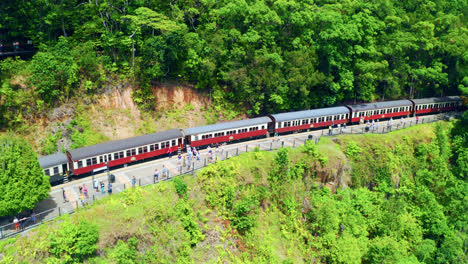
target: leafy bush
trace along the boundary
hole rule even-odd
[[[188,194],[187,193],[188,188],[186,183],[179,177],[179,178],[174,179],[173,183],[175,187],[177,193],[180,197],[184,197]]]
[[[239,232],[239,233],[244,234],[248,231],[255,226],[255,219],[250,213],[252,210],[252,208],[258,206],[257,201],[254,199],[249,198],[245,198],[234,205],[233,211],[232,222],[234,226]]]
[[[359,147],[355,141],[350,141],[347,146],[345,154],[349,157],[354,157],[362,151],[360,147]]]
[[[117,243],[111,254],[111,257],[116,263],[121,264],[131,264],[136,263],[137,253],[137,249],[138,239],[135,237],[133,237],[128,240],[128,243],[123,242],[125,241],[119,240]]]
[[[97,249],[98,233],[97,225],[83,220],[77,224],[73,224],[69,221],[65,221],[57,231],[50,234],[50,247],[49,252],[63,261],[63,263],[72,263],[78,261],[82,262],[85,258],[93,255]]]
[[[190,236],[190,243],[193,247],[200,241],[202,241],[205,237],[202,232],[198,224],[195,220],[195,215],[193,209],[188,201],[182,199],[177,202],[175,207],[176,213],[181,222],[184,229]]]

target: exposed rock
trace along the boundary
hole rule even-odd
[[[48,115],[50,121],[55,121],[62,120],[67,118],[71,118],[74,115],[75,111],[75,107],[71,105],[67,104],[57,107],[51,110]]]

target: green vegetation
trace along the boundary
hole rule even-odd
[[[47,198],[49,196],[50,184],[48,177],[44,175],[44,173],[37,159],[37,155],[32,149],[29,143],[24,140],[10,135],[0,137],[0,216],[10,216],[34,208],[37,202]]]
[[[468,237],[467,233],[468,189],[466,165],[468,113],[460,121],[421,125],[385,135],[363,135],[341,136],[333,140],[323,140],[315,146],[311,140],[297,149],[284,148],[274,152],[253,151],[206,167],[194,177],[189,176],[142,188],[136,187],[106,198],[89,207],[59,221],[41,226],[27,237],[14,238],[7,243],[0,243],[0,252],[5,255],[1,263],[24,262],[28,263],[86,261],[90,263],[215,263],[219,262],[244,263],[467,263],[466,248]],[[69,243],[73,243],[75,247],[63,247]]]
[[[0,63],[0,113],[4,118],[0,119],[0,126],[19,128],[23,122],[32,120],[50,107],[66,101],[75,96],[84,97],[98,93],[121,82],[131,82],[136,89],[132,98],[144,109],[149,110],[155,107],[151,84],[161,82],[185,83],[205,92],[216,102],[215,113],[223,111],[229,119],[241,109],[247,109],[248,116],[290,110],[323,107],[353,100],[372,100],[454,94],[458,91],[468,91],[467,48],[466,1],[431,1],[422,3],[409,1],[289,1],[230,0],[226,1],[177,1],[173,2],[104,0],[98,1],[17,1],[8,1],[0,6],[2,38],[1,42],[8,45],[14,41],[32,40],[38,50],[31,59],[7,58]],[[231,104],[235,105],[233,109],[225,108]]]

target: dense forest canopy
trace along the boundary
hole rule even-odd
[[[196,88],[233,102],[243,102],[250,115],[327,106],[349,101],[367,101],[408,97],[452,95],[468,88],[468,31],[466,27],[467,0],[447,1],[400,1],[378,0],[367,1],[297,0],[264,1],[254,0],[187,0],[183,1],[103,0],[87,1],[39,0],[35,1],[7,1],[0,6],[0,40],[6,42],[32,40],[39,51],[27,62],[9,59],[2,62],[1,71],[0,110],[7,115],[7,123],[12,124],[19,115],[7,110],[16,106],[23,116],[48,107],[59,99],[65,100],[76,94],[96,93],[106,81],[121,79],[134,82],[140,88],[134,95],[135,102],[151,107],[152,97],[149,87],[153,81],[179,81],[194,84]],[[16,77],[20,75],[23,86],[35,88],[18,90]],[[32,107],[26,108],[23,101],[32,98]]]

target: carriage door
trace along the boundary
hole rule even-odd
[[[68,171],[72,173],[73,175],[74,173],[74,171],[73,160],[71,155],[68,150],[66,153],[67,157],[68,165],[68,170],[63,171],[65,172],[69,172]],[[68,173],[67,174],[68,176]]]

